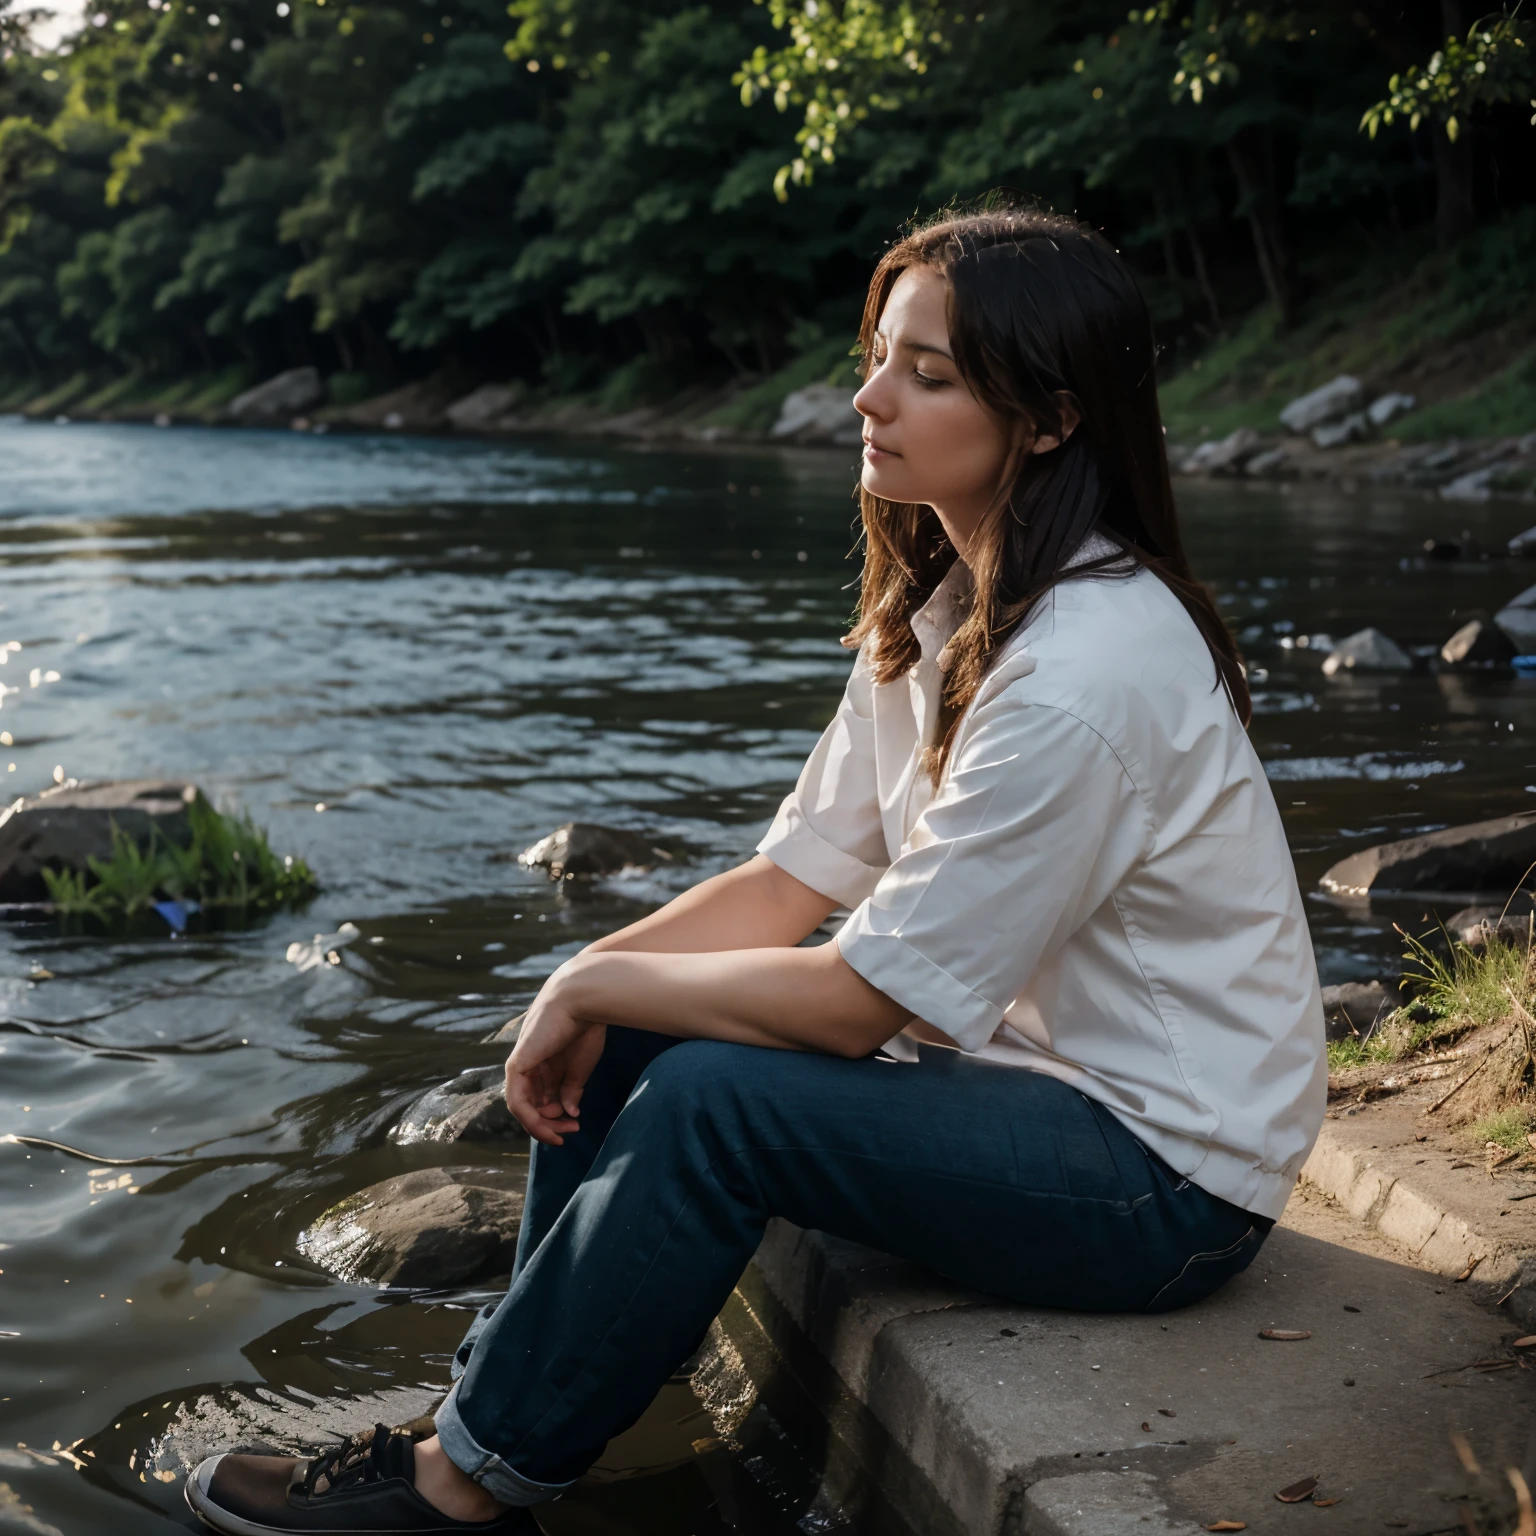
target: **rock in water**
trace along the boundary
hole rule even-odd
[[[236,397],[227,408],[229,416],[238,421],[285,421],[318,405],[323,398],[324,390],[318,370],[310,365],[285,371]]]
[[[470,1069],[415,1099],[389,1134],[389,1140],[401,1146],[422,1142],[526,1141],[526,1135],[508,1110],[504,1097],[504,1067],[498,1066]]]
[[[1508,551],[1512,556],[1521,557],[1536,557],[1536,526],[1508,540]]]
[[[1290,402],[1280,413],[1281,423],[1294,433],[1306,434],[1322,424],[1336,420],[1360,409],[1364,402],[1365,391],[1361,381],[1353,376],[1341,375],[1322,386]]]
[[[1412,670],[1412,658],[1390,638],[1371,626],[1355,633],[1340,641],[1323,662],[1323,674],[1331,677],[1342,671],[1389,671]]]
[[[1521,891],[1506,903],[1473,906],[1462,909],[1446,920],[1446,929],[1453,939],[1471,948],[1483,947],[1493,937],[1523,946],[1529,942],[1532,931],[1532,919],[1536,912],[1536,900],[1529,892]]]
[[[518,862],[530,868],[546,868],[552,879],[559,880],[576,876],[601,876],[615,873],[625,868],[648,869],[666,855],[637,834],[596,824],[571,822],[563,825],[518,855]]]
[[[1519,654],[1530,654],[1536,651],[1536,585],[1520,593],[1494,615],[1494,622],[1510,640]]]
[[[1328,422],[1313,428],[1310,435],[1313,442],[1319,449],[1333,449],[1354,441],[1360,441],[1369,437],[1371,431],[1369,419],[1364,411],[1355,411],[1337,421]]]
[[[1366,413],[1372,426],[1378,428],[1383,427],[1398,416],[1412,411],[1417,405],[1416,396],[1397,392],[1390,392],[1375,399],[1368,408]]]
[[[349,1283],[433,1289],[478,1281],[510,1270],[522,1214],[525,1173],[491,1168],[456,1167],[419,1170],[372,1185],[336,1204],[300,1235],[299,1249],[308,1259]]]
[[[1340,897],[1358,898],[1373,894],[1415,892],[1488,893],[1501,899],[1521,886],[1536,859],[1536,811],[1528,811],[1501,818],[1451,828],[1362,850],[1333,865],[1318,882],[1323,890]]]
[[[783,401],[779,416],[772,429],[772,437],[809,443],[816,442],[853,446],[862,441],[863,417],[853,408],[854,388],[828,384],[815,384],[792,392]]]
[[[1396,1006],[1395,997],[1378,979],[1366,983],[1354,982],[1321,988],[1327,1039],[1331,1041],[1367,1034],[1382,1014]]]
[[[1246,462],[1258,455],[1263,446],[1261,436],[1251,428],[1240,427],[1224,438],[1200,444],[1184,461],[1181,467],[1183,473],[1205,473],[1215,475],[1238,473]]]
[[[89,858],[109,859],[113,851],[113,826],[145,850],[153,837],[183,846],[191,839],[186,807],[199,795],[195,786],[184,782],[143,780],[67,784],[15,802],[0,814],[0,903],[46,902],[48,893],[42,877],[43,868],[87,872]]]
[[[520,382],[483,385],[448,406],[445,413],[449,422],[454,429],[462,431],[482,431],[488,429],[499,419],[514,411],[528,395],[527,387]]]
[[[1454,666],[1505,665],[1516,653],[1514,647],[1506,635],[1493,623],[1473,619],[1456,631],[1441,648],[1440,655],[1445,664]]]

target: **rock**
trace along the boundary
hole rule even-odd
[[[310,365],[285,371],[237,396],[228,407],[228,416],[239,421],[285,421],[315,407],[323,398],[323,387],[318,370]]]
[[[1320,878],[1320,888],[1333,895],[1352,898],[1385,893],[1488,893],[1501,901],[1530,877],[1531,864],[1536,863],[1536,811],[1526,811],[1505,817],[1454,827],[1364,849],[1336,863]]]
[[[18,799],[0,814],[0,903],[46,902],[47,890],[42,877],[42,868],[86,872],[89,858],[108,859],[112,853],[112,830],[114,825],[144,850],[154,838],[184,846],[190,839],[186,806],[199,795],[195,786],[179,781],[136,780],[65,784],[30,798]]]
[[[1453,541],[1432,538],[1425,539],[1422,546],[1424,554],[1429,559],[1444,562],[1459,560],[1464,552],[1462,545]]]
[[[1413,659],[1389,637],[1373,627],[1368,627],[1341,640],[1324,660],[1322,670],[1326,676],[1333,676],[1342,671],[1389,671],[1412,670]]]
[[[1453,479],[1439,489],[1439,496],[1444,500],[1481,503],[1489,500],[1492,494],[1491,483],[1500,471],[1500,466],[1489,466],[1470,471]]]
[[[482,431],[490,427],[494,422],[517,408],[527,395],[527,387],[519,382],[505,384],[489,384],[483,385],[448,406],[445,413],[448,422],[454,429],[462,431]]]
[[[1390,392],[1375,399],[1368,408],[1366,414],[1372,427],[1381,428],[1397,417],[1415,409],[1417,402],[1415,396],[1396,392]]]
[[[1472,620],[1457,630],[1440,649],[1440,657],[1447,665],[1458,666],[1487,665],[1506,665],[1516,653],[1510,639],[1493,622]]]
[[[470,1069],[423,1094],[408,1107],[389,1135],[389,1140],[399,1146],[426,1142],[451,1142],[526,1141],[527,1137],[507,1107],[504,1096],[504,1067],[500,1065]]]
[[[1204,473],[1211,474],[1238,473],[1246,461],[1256,455],[1262,446],[1262,438],[1253,428],[1241,427],[1222,439],[1201,444],[1183,462],[1182,469],[1184,473]]]
[[[1306,434],[1316,427],[1357,411],[1363,405],[1365,392],[1361,381],[1349,375],[1340,375],[1326,384],[1290,402],[1280,413],[1281,423],[1295,434]]]
[[[1494,622],[1513,644],[1517,654],[1527,655],[1536,652],[1536,585],[1520,593],[1494,615]]]
[[[345,425],[368,430],[431,432],[447,425],[447,408],[463,396],[445,375],[439,373],[345,408],[326,412],[327,416]]]
[[[333,1206],[299,1236],[298,1247],[306,1258],[348,1283],[435,1289],[478,1281],[510,1271],[522,1212],[524,1173],[492,1168],[452,1167],[418,1170],[368,1187]]]
[[[1489,938],[1495,936],[1512,943],[1525,944],[1530,940],[1532,918],[1536,911],[1536,899],[1529,891],[1519,891],[1506,903],[1473,906],[1462,909],[1446,920],[1445,927],[1453,939],[1473,949],[1486,945]]]
[[[563,825],[519,854],[516,861],[530,868],[546,868],[554,881],[579,876],[601,876],[615,873],[626,868],[648,869],[667,854],[650,846],[647,840],[634,833],[597,824],[571,822]]]
[[[792,439],[802,442],[828,442],[838,445],[856,445],[862,441],[863,418],[853,407],[854,390],[844,386],[817,383],[792,392],[783,401],[779,416],[772,429],[772,437],[779,439]]]
[[[1338,421],[1326,423],[1312,429],[1310,436],[1316,447],[1326,450],[1369,438],[1371,429],[1368,418],[1364,412],[1355,412]]]
[[[1257,454],[1246,462],[1243,467],[1245,474],[1251,477],[1260,478],[1276,477],[1288,473],[1293,467],[1290,455],[1284,447],[1274,447]]]
[[[1355,982],[1322,988],[1322,1000],[1327,1038],[1332,1041],[1368,1034],[1382,1014],[1397,1006],[1392,992],[1378,980],[1368,982]]]
[[[1529,558],[1536,557],[1536,526],[1518,535],[1508,541],[1508,551],[1512,556]]]
[[[516,1016],[485,1037],[482,1044],[503,1043],[515,1045],[520,1036],[521,1029],[527,1016],[526,1012]]]

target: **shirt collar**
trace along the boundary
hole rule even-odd
[[[948,659],[944,654],[950,641],[968,614],[974,594],[974,582],[970,567],[958,556],[929,598],[909,619],[910,626],[919,643],[921,658],[947,670]],[[1096,530],[1090,533],[1067,563],[1066,570],[1116,553],[1118,547]]]

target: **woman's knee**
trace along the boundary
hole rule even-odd
[[[682,1110],[697,1106],[716,1104],[724,1097],[722,1090],[740,1082],[753,1054],[759,1053],[761,1048],[711,1040],[686,1040],[651,1061],[640,1075],[630,1099],[632,1104],[645,1099],[653,1108],[666,1107]]]

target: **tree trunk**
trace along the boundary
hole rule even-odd
[[[1256,258],[1267,293],[1283,328],[1289,328],[1295,319],[1295,297],[1289,257],[1282,236],[1278,195],[1276,191],[1271,144],[1259,137],[1240,134],[1227,144],[1228,158],[1240,191],[1255,248]]]
[[[1436,184],[1436,203],[1435,224],[1438,249],[1448,251],[1472,230],[1476,221],[1473,180],[1475,167],[1472,130],[1469,124],[1461,124],[1457,140],[1452,143],[1442,122],[1428,124],[1432,139]]]

